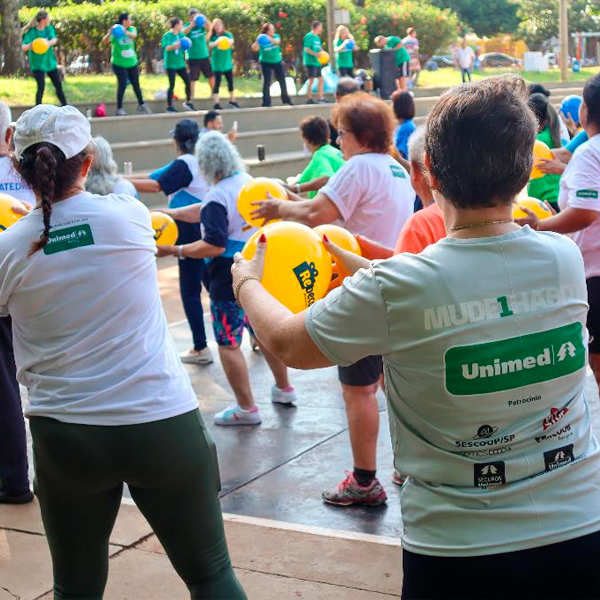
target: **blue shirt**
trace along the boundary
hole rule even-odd
[[[566,145],[566,149],[573,154],[577,148],[588,140],[588,135],[586,131],[582,130]]]
[[[408,145],[409,138],[416,129],[416,126],[411,118],[403,122],[396,130],[394,134],[394,141],[397,149],[403,158],[407,159],[409,158]]]

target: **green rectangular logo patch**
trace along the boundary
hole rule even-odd
[[[398,178],[402,178],[404,179],[406,178],[406,174],[404,170],[401,166],[395,165],[390,165],[390,168],[394,177]]]
[[[50,232],[48,244],[43,248],[44,254],[49,255],[95,244],[90,226],[86,224],[53,231]]]
[[[581,198],[599,199],[598,198],[598,191],[594,190],[580,190],[576,192],[576,197]]]
[[[499,392],[537,383],[548,381],[574,373],[585,366],[585,350],[581,323],[574,323],[559,328],[495,342],[450,348],[445,355],[445,366],[446,388],[452,395],[475,395]]]

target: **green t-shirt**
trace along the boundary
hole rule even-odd
[[[399,66],[405,62],[410,62],[410,57],[407,50],[403,47],[396,51],[395,56],[395,61],[397,66]],[[385,48],[394,48],[401,42],[400,38],[394,36],[388,37],[388,42]]]
[[[304,52],[303,53],[303,61],[305,66],[318,67],[322,66],[319,62],[316,56],[310,54],[305,51],[308,49],[318,53],[322,51],[321,38],[315,34],[311,31],[304,36],[303,43]]]
[[[170,69],[177,70],[186,68],[185,57],[185,52],[179,48],[172,50],[165,50],[166,47],[175,43],[179,40],[184,37],[183,33],[176,34],[171,31],[165,33],[162,39],[162,47],[164,51],[164,65],[165,69]]]
[[[31,71],[40,71],[47,72],[57,69],[57,62],[53,46],[43,54],[36,54],[30,49],[28,53]],[[43,30],[40,30],[34,27],[29,30],[23,37],[23,44],[29,44],[38,38],[44,38],[48,40],[53,40],[56,36],[54,27],[50,25]]]
[[[583,262],[579,248],[566,236],[524,228],[498,237],[462,239],[444,238],[417,255],[407,253],[372,263],[309,308],[304,319],[308,333],[324,355],[336,365],[348,366],[369,355],[383,355],[391,435],[396,469],[409,476],[402,489],[403,548],[419,554],[442,556],[473,556],[516,551],[556,543],[600,530],[600,447],[591,432],[590,409],[586,398],[587,294]]]
[[[207,59],[209,55],[206,39],[206,30],[204,25],[202,28],[195,27],[191,29],[190,33],[188,35],[192,42],[192,46],[188,51],[188,58],[194,60]],[[188,27],[190,24],[189,22],[185,24],[184,28]]]
[[[259,44],[259,61],[270,64],[277,64],[282,61],[281,50],[280,45],[270,43],[267,45],[263,46]],[[275,34],[272,38],[279,40],[281,39],[279,35]]]
[[[118,39],[111,35],[112,53],[112,64],[118,67],[129,68],[136,66],[138,64],[138,60],[136,52],[135,40],[126,35]],[[133,33],[138,33],[135,27],[131,26],[126,30]]]
[[[340,68],[353,68],[353,50],[349,50],[345,48],[337,53],[337,66]],[[336,42],[336,47],[340,46],[347,40],[338,39]]]
[[[298,183],[305,183],[324,176],[331,177],[345,164],[342,153],[331,145],[328,144],[323,146],[314,152],[310,161],[299,178]],[[307,197],[313,198],[318,192],[309,192]]]
[[[561,176],[557,174],[547,174],[542,177],[530,181],[527,190],[529,195],[540,200],[546,200],[551,203],[557,203],[560,189],[560,180]],[[545,143],[550,148],[554,147],[550,130],[547,126],[537,135],[537,139]]]
[[[212,49],[211,58],[211,65],[214,72],[224,72],[231,71],[233,67],[232,58],[232,50],[231,46],[228,50],[221,50],[216,46]],[[229,32],[225,32],[218,35],[216,34],[212,36],[210,41],[214,42],[221,37],[229,37],[233,43],[234,36]]]

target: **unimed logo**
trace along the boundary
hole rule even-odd
[[[445,355],[446,390],[453,395],[473,395],[499,392],[554,379],[576,372],[585,366],[585,349],[583,344],[582,327],[581,323],[575,323],[555,329],[483,344],[455,347],[448,350]]]

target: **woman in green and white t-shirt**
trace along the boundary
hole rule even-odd
[[[273,72],[279,84],[283,104],[292,105],[287,89],[285,79],[285,71],[281,53],[281,39],[279,35],[275,33],[275,29],[273,25],[269,23],[265,23],[262,27],[259,35],[252,46],[252,50],[259,52],[259,61],[261,65],[263,80],[263,98],[262,107],[271,107],[271,101],[270,90],[272,74]]]
[[[183,81],[185,86],[186,100],[183,104],[184,108],[189,111],[196,110],[192,103],[191,92],[191,85],[185,62],[185,50],[182,46],[182,42],[185,37],[182,32],[183,24],[181,19],[175,16],[169,20],[170,30],[163,35],[161,44],[164,54],[164,66],[168,76],[169,84],[167,95],[167,101],[168,103],[167,112],[177,112],[173,105],[173,101],[175,82],[178,75]]]
[[[62,86],[60,75],[58,71],[56,56],[53,48],[58,42],[54,28],[50,24],[50,14],[44,10],[40,10],[36,15],[22,30],[23,38],[23,51],[28,53],[30,68],[37,84],[36,105],[42,103],[45,87],[45,75],[47,74],[54,86],[58,98],[62,106],[66,106],[67,102]],[[39,38],[43,38],[45,42],[34,42]]]
[[[337,64],[340,76],[353,77],[353,69],[354,65],[353,58],[353,53],[356,49],[356,44],[353,36],[345,25],[341,25],[337,28],[334,40],[334,48],[337,58]]]
[[[151,114],[149,107],[145,104],[139,82],[139,72],[135,41],[137,37],[137,30],[133,25],[133,21],[129,13],[120,13],[116,24],[112,26],[101,42],[105,44],[111,43],[111,63],[118,82],[117,93],[117,116],[127,115],[123,108],[123,100],[128,80],[131,84],[138,101],[137,112],[145,114]]]
[[[233,108],[240,108],[235,99],[234,86],[232,52],[234,45],[234,36],[226,29],[222,19],[217,18],[213,20],[208,36],[209,42],[208,46],[211,51],[211,64],[215,79],[213,90],[213,95],[214,109],[218,110],[222,109],[219,102],[219,92],[222,76],[226,78],[230,95],[229,106]]]
[[[600,556],[600,447],[591,430],[591,415],[586,395],[587,331],[587,295],[583,260],[577,246],[565,236],[518,227],[512,220],[512,202],[529,179],[537,124],[526,104],[528,87],[522,78],[491,78],[447,92],[428,115],[424,158],[435,200],[443,213],[448,236],[417,255],[407,253],[372,263],[326,242],[327,247],[354,275],[303,313],[292,314],[260,284],[269,241],[259,244],[252,262],[236,256],[232,275],[235,294],[262,343],[289,366],[305,369],[350,364],[372,355],[382,354],[396,468],[409,476],[402,489],[403,598],[600,598],[597,567]]]

